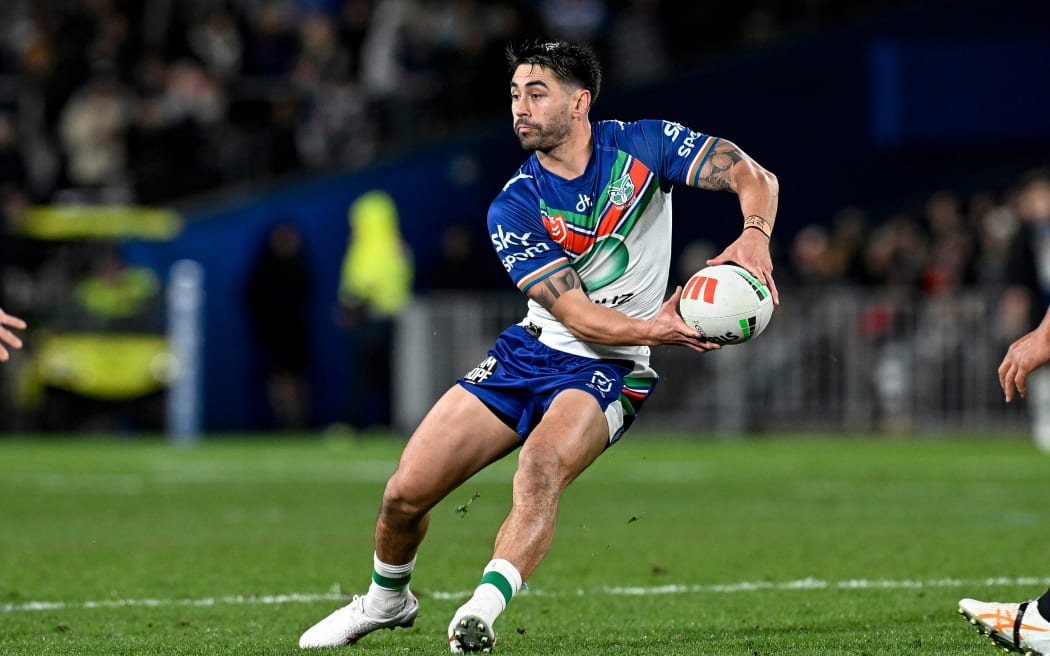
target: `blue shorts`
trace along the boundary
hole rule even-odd
[[[627,399],[624,395],[625,379],[633,371],[633,363],[627,360],[596,359],[583,357],[552,349],[528,333],[522,326],[513,325],[501,334],[485,359],[456,382],[476,396],[524,439],[532,432],[557,394],[568,389],[579,389],[593,396],[599,404],[609,423],[609,445],[617,441],[632,423],[640,406],[639,399]]]

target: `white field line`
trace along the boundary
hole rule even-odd
[[[761,591],[883,590],[894,589],[968,588],[975,594],[988,587],[1005,586],[1029,587],[1029,597],[1039,594],[1050,584],[1050,577],[995,577],[969,580],[949,578],[922,580],[857,579],[830,581],[812,578],[781,582],[766,581],[692,585],[672,584],[662,586],[604,587],[566,591],[522,590],[523,595],[553,597],[602,595],[607,596],[643,596],[697,594],[719,594]],[[0,613],[135,607],[206,607],[224,605],[274,605],[294,603],[311,603],[323,601],[340,602],[348,601],[347,595],[337,592],[322,593],[295,593],[272,595],[235,595],[194,599],[167,599],[153,598],[86,601],[36,601],[0,604]],[[470,596],[471,590],[457,592],[435,591],[421,591],[419,597],[446,600],[461,600]]]

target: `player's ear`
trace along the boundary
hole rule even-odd
[[[574,100],[574,110],[582,115],[587,114],[592,100],[590,91],[583,89],[579,89],[573,94]]]

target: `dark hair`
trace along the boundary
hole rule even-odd
[[[602,79],[601,65],[594,50],[587,44],[576,42],[535,40],[515,46],[513,43],[507,46],[506,58],[512,75],[520,65],[540,66],[549,70],[562,82],[578,86],[591,92],[592,104],[598,97]]]

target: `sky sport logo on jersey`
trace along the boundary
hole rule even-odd
[[[684,287],[679,304],[679,312],[686,323],[703,333],[710,341],[725,345],[745,343],[762,333],[771,319],[773,304],[769,290],[743,268],[735,265],[724,264],[704,268],[691,276]]]
[[[497,228],[497,232],[489,234],[497,253],[502,255],[501,259],[506,271],[511,271],[515,262],[524,261],[550,250],[550,246],[545,242],[530,244],[531,232],[520,234],[513,232],[505,231],[501,223]],[[503,255],[504,251],[513,247],[518,248],[517,252],[510,253]]]

